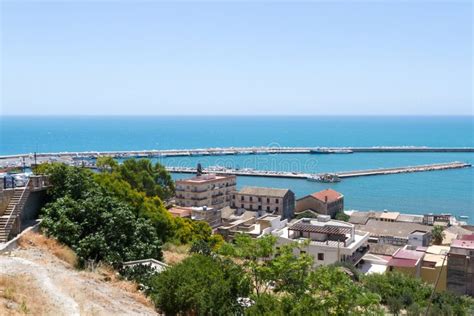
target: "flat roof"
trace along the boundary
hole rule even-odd
[[[191,177],[192,178],[182,179],[176,180],[177,183],[197,183],[195,184],[202,183],[211,182],[219,180],[235,178],[235,175],[225,175],[207,174],[203,174],[203,175]]]
[[[399,212],[382,212],[380,216],[380,218],[384,219],[395,220],[397,219],[400,214]]]
[[[390,222],[380,221],[373,219],[369,219],[366,224],[356,224],[356,229],[363,231],[369,232],[373,236],[391,236],[396,237],[407,238],[409,234],[415,231],[430,231],[434,228],[432,226],[424,225],[416,223],[404,222]]]
[[[470,249],[474,250],[474,240],[456,240],[458,239],[452,241],[451,247],[461,248],[466,249]]]

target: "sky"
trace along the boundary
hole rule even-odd
[[[1,10],[1,115],[473,115],[472,50],[473,9],[471,1],[432,2],[424,1],[369,1],[302,2],[298,3],[265,1],[256,3],[219,1],[209,2],[97,1],[68,1],[0,0]]]

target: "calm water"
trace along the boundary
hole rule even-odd
[[[365,146],[442,146],[449,147],[474,146],[474,117],[257,117],[0,117],[0,154],[61,151],[114,150],[128,150],[249,146]],[[337,184],[324,184],[298,180],[239,177],[238,186],[255,185],[289,188],[299,197],[330,186],[342,192],[346,198],[346,209],[388,209],[414,213],[443,212],[470,216],[470,222],[474,220],[474,168],[457,170],[346,179]],[[177,166],[195,166],[199,161],[205,166],[216,165],[245,168],[312,172],[353,170],[358,169],[412,165],[459,160],[474,163],[474,154],[432,153],[409,154],[403,153],[384,153],[362,154],[346,155],[259,155],[212,157],[192,157],[159,159],[162,164]]]

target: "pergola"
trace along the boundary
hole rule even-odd
[[[352,228],[348,227],[335,226],[331,225],[320,226],[302,223],[297,223],[292,226],[288,228],[290,232],[290,230],[294,232],[306,233],[310,234],[311,233],[326,234],[328,237],[326,242],[331,241],[343,241],[346,247],[346,234],[352,234]]]

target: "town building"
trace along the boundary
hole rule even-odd
[[[279,215],[284,219],[290,219],[294,216],[295,200],[295,195],[290,189],[281,189],[261,187],[244,187],[243,189],[232,193],[232,207],[249,211],[256,211],[261,215],[266,212],[275,215]]]
[[[121,265],[125,268],[128,267],[128,268],[132,268],[138,266],[146,266],[154,270],[156,273],[160,273],[167,269],[169,266],[165,263],[152,258],[148,259],[146,259],[131,261],[125,262]]]
[[[354,225],[346,222],[331,219],[329,215],[320,215],[315,219],[305,218],[298,220],[291,225],[275,231],[271,233],[278,237],[277,242],[279,246],[295,242],[302,244],[309,240],[309,245],[301,245],[301,250],[295,249],[295,252],[307,253],[313,256],[315,265],[326,265],[338,262],[349,262],[355,266],[367,252],[369,248],[367,243],[369,237],[368,233],[357,232]]]
[[[221,216],[221,212],[220,208],[219,210],[212,208],[208,208],[207,206],[204,206],[200,207],[191,207],[191,219],[197,221],[204,221],[208,223],[212,228],[216,228],[222,224]]]
[[[446,256],[449,251],[450,247],[448,246],[442,246],[435,245],[427,247],[425,251],[424,249],[425,254],[422,261],[421,272],[420,276],[423,281],[436,285],[436,291],[445,291],[447,286],[447,260]]]
[[[190,218],[191,218],[192,210],[191,208],[187,207],[181,207],[175,206],[167,210],[171,213],[171,214],[173,217]]]
[[[217,231],[228,241],[232,240],[237,234],[246,234],[253,238],[258,238],[265,235],[270,233],[278,229],[281,229],[287,225],[288,220],[281,220],[281,217],[278,215],[265,215],[258,218],[254,216],[243,216],[240,218],[223,225],[219,227]],[[249,211],[244,213],[250,213]]]
[[[176,193],[175,200],[177,206],[188,207],[204,207],[204,206],[218,210],[231,204],[231,192],[236,191],[236,176],[232,175],[203,174],[188,179],[176,180]]]
[[[420,277],[421,271],[422,260],[424,255],[424,251],[419,251],[412,249],[407,245],[394,253],[392,257],[388,262],[388,267],[389,271],[396,271],[412,276],[416,277]]]
[[[432,236],[430,231],[422,230],[415,230],[408,235],[408,239],[407,244],[410,245],[417,247],[428,247],[430,243],[431,239]]]
[[[447,273],[447,288],[448,290],[461,295],[467,295],[474,296],[474,240],[470,240],[470,236],[466,238],[453,240],[448,256]]]
[[[320,214],[324,215],[328,215],[333,219],[338,212],[343,212],[344,208],[344,196],[340,193],[334,190],[330,189],[325,190],[308,195],[296,201],[296,205],[295,212],[299,213],[303,212],[307,210],[311,210]]]
[[[376,219],[370,219],[367,221],[364,220],[365,224],[356,224],[356,228],[361,231],[368,232],[370,235],[370,243],[389,244],[397,246],[403,246],[412,242],[416,246],[427,246],[431,237],[431,231],[434,227],[416,223],[404,222],[381,221]],[[350,220],[353,221],[352,215]]]

